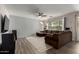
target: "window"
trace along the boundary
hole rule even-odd
[[[64,30],[64,19],[60,19],[62,20],[52,20],[50,23],[49,21],[48,28],[51,30]]]

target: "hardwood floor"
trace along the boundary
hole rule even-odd
[[[15,53],[18,54],[35,54],[37,52],[35,50],[37,49],[31,47],[33,46],[24,38],[20,38],[22,39],[17,39],[16,42]]]
[[[71,41],[73,42],[71,42],[67,44],[61,48],[60,49],[56,49],[52,48],[46,51],[45,52],[45,53],[50,54],[79,54],[79,42]],[[44,52],[43,51],[43,53],[44,53]]]
[[[24,39],[18,39],[16,42],[16,48],[15,53],[18,54],[37,54],[35,53],[40,54],[79,54],[79,42],[77,42],[73,41],[67,44],[61,48],[57,50],[57,49],[52,48],[46,51],[42,52],[41,53],[36,50],[36,48],[31,48],[34,47],[30,44],[29,43],[28,41],[23,38]]]

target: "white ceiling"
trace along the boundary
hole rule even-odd
[[[17,5],[13,4],[10,4],[8,5],[9,4],[3,6],[8,10],[9,14],[15,15],[19,15],[27,17],[29,16],[30,17],[35,17],[35,13],[37,10],[40,11],[49,16],[53,16],[53,17],[62,15],[68,13],[72,12],[77,11],[79,10],[79,4],[15,4]]]

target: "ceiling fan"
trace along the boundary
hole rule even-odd
[[[40,12],[39,11],[37,16],[46,17],[48,15],[43,14],[45,13]]]
[[[37,8],[38,9],[34,9],[36,16],[47,17],[47,15],[42,12]]]

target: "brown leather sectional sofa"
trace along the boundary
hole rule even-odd
[[[52,46],[56,49],[59,49],[60,48],[69,42],[72,41],[72,32],[70,31],[43,31],[43,33],[42,31],[40,35],[38,32],[39,36],[44,37],[45,37],[45,43],[46,43]],[[47,34],[46,35],[46,33],[47,33]],[[42,35],[41,36],[41,34],[42,34]]]
[[[70,31],[64,31],[56,33],[55,33],[52,35],[46,35],[45,38],[45,43],[49,44],[55,48],[58,49],[66,44],[71,41],[72,41],[72,32]]]

